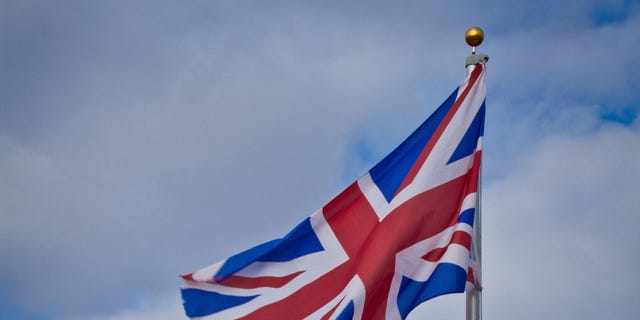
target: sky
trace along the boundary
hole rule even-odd
[[[490,56],[487,66],[487,110],[483,151],[482,208],[483,230],[483,314],[488,319],[633,319],[640,313],[638,266],[640,187],[640,1],[632,1],[172,1],[0,1],[0,319],[23,320],[96,320],[185,319],[179,294],[180,274],[189,273],[263,242],[278,238],[326,203],[399,144],[458,86],[465,76],[464,62],[471,49],[463,42],[466,29],[477,24],[485,30],[485,41],[477,50]],[[429,300],[413,312],[408,319],[464,319],[464,295],[457,294]]]

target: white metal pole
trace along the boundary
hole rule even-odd
[[[472,252],[476,259],[476,265],[474,265],[475,273],[476,286],[475,290],[466,293],[466,320],[482,320],[482,269],[481,246],[481,192],[482,166],[480,166],[479,171],[477,191],[476,210],[474,216]],[[483,30],[477,27],[472,27],[465,33],[465,40],[472,48],[472,54],[466,60],[467,76],[474,69],[476,64],[484,63],[488,60],[488,56],[484,54],[476,54],[476,47],[480,45],[484,39],[484,34]]]
[[[481,190],[482,170],[482,166],[480,166],[478,181],[477,196],[476,211],[474,215],[473,238],[473,242],[472,249],[475,255],[477,264],[474,266],[475,270],[476,282],[477,284],[475,290],[466,292],[466,320],[481,320],[482,318],[482,270],[481,240]]]
[[[481,237],[481,194],[482,172],[482,165],[480,165],[478,177],[477,195],[476,202],[476,211],[474,214],[473,232],[472,236],[473,242],[471,248],[473,255],[476,259],[476,263],[473,267],[475,272],[475,281],[477,284],[475,290],[466,292],[466,320],[482,320],[482,278],[481,280],[482,272]],[[467,58],[467,74],[471,73],[475,65],[469,63],[470,58],[475,60],[479,57],[475,55]]]

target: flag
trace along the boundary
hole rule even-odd
[[[463,291],[475,285],[472,231],[476,212],[485,106],[484,64],[468,66],[469,71],[465,80],[427,120],[391,153],[327,204],[298,225],[284,237],[261,244],[213,265],[183,276],[184,282],[181,292],[186,313],[192,319],[404,319],[417,305],[436,296]]]

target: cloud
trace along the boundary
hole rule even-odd
[[[3,89],[4,120],[0,135],[2,186],[0,249],[3,261],[0,282],[20,308],[57,317],[68,315],[113,314],[112,310],[133,308],[148,294],[178,289],[178,275],[279,235],[319,207],[343,186],[342,165],[345,139],[372,102],[387,96],[385,89],[399,88],[414,74],[416,37],[396,38],[397,30],[386,30],[374,20],[355,22],[341,18],[329,23],[307,10],[274,10],[272,15],[259,14],[251,8],[226,4],[216,7],[197,7],[169,14],[174,8],[160,8],[156,19],[143,14],[148,7],[133,5],[121,7],[108,3],[94,7],[75,3],[60,16],[53,14],[60,8],[55,5],[12,7],[16,18],[7,23],[10,48],[4,56],[9,75],[18,75],[16,83]],[[213,16],[187,27],[177,26],[187,18],[204,17],[198,10],[207,10]],[[35,37],[41,42],[20,42]],[[1,83],[9,83],[10,76],[4,76]]]
[[[637,96],[633,93],[640,80],[634,73],[640,66],[634,54],[640,47],[640,37],[636,31],[640,25],[640,9],[629,9],[629,14],[626,18],[611,24],[599,25],[590,22],[593,18],[582,23],[561,18],[534,26],[530,29],[498,36],[491,44],[492,58],[497,62],[493,67],[496,77],[504,80],[494,85],[496,89],[501,90],[508,87],[512,96],[519,97],[523,96],[533,102],[543,99],[554,98],[559,102],[578,101],[585,103],[596,101],[608,101],[607,108],[623,107],[638,103]],[[586,17],[591,8],[583,8],[583,12]]]
[[[93,316],[94,315],[72,316],[65,316],[55,319],[58,320],[146,320],[150,319],[159,320],[166,320],[187,319],[181,307],[179,293],[175,290],[170,294],[166,294],[163,296],[154,296],[154,298],[143,302],[129,310],[120,310],[107,315]]]
[[[598,319],[604,316],[622,318],[631,316],[637,312],[637,299],[633,298],[636,285],[632,280],[638,260],[632,253],[640,240],[634,228],[640,221],[635,212],[640,205],[638,179],[640,175],[636,162],[640,155],[640,133],[636,124],[634,128],[612,125],[587,135],[560,134],[548,137],[531,151],[521,155],[512,174],[501,180],[490,183],[484,192],[484,254],[486,298],[486,314],[492,318],[509,318],[516,315],[530,319],[554,317],[571,317],[578,313],[582,319]]]

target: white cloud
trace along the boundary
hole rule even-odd
[[[507,87],[518,97],[525,95],[534,101],[551,97],[565,102],[575,98],[581,101],[600,101],[604,99],[615,102],[630,103],[629,98],[638,99],[633,93],[639,82],[635,72],[640,66],[635,54],[640,48],[640,36],[636,31],[640,26],[640,10],[634,10],[627,19],[612,24],[602,25],[583,23],[568,24],[566,19],[550,21],[516,33],[506,33],[498,37],[491,43],[492,57],[495,62],[492,69],[503,82],[494,85],[498,87]]]
[[[640,133],[633,127],[610,126],[586,135],[556,135],[548,137],[537,147],[521,155],[512,174],[504,179],[490,183],[484,192],[484,249],[486,315],[491,318],[505,319],[515,317],[529,319],[574,317],[579,314],[581,319],[598,319],[604,316],[616,318],[632,317],[638,310],[638,302],[635,298],[635,266],[639,261],[634,253],[640,238],[634,229],[640,223],[640,219],[636,212],[640,205],[640,187],[637,183],[640,173],[637,162],[640,157]]]
[[[385,97],[415,75],[415,36],[406,38],[371,19],[356,23],[342,17],[330,24],[305,8],[295,15],[285,8],[266,15],[241,6],[207,7],[162,14],[135,20],[144,7],[125,8],[104,4],[96,8],[75,4],[68,20],[48,14],[56,8],[36,6],[16,11],[25,18],[11,25],[13,49],[6,56],[12,74],[25,74],[15,92],[6,92],[8,111],[0,136],[3,201],[1,205],[0,246],[3,262],[1,283],[23,309],[54,315],[108,313],[150,293],[177,287],[177,275],[205,265],[230,254],[282,234],[329,199],[342,187],[341,162],[351,125],[359,121],[372,101]],[[199,24],[169,28],[173,34],[158,34],[185,19],[200,15],[199,9],[208,10],[211,16],[228,16],[218,20],[207,17]],[[18,42],[40,36],[43,43]],[[44,90],[27,91],[35,83]],[[103,16],[101,12],[117,12],[112,16]],[[88,18],[74,19],[85,12]],[[31,45],[40,46],[34,54]],[[239,229],[247,236],[237,237]]]
[[[155,299],[145,301],[132,309],[122,310],[109,314],[96,316],[94,315],[72,316],[65,316],[55,319],[58,320],[147,320],[151,319],[156,320],[168,320],[187,319],[181,305],[181,300],[177,291],[172,294],[166,294]]]

